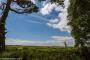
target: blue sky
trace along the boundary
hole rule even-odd
[[[49,19],[50,18],[45,16],[45,17],[38,15],[38,13],[33,13],[29,15],[22,15],[18,14],[11,12],[13,13],[10,13],[7,19],[7,23],[6,28],[7,26],[7,32],[8,32],[6,36],[8,37],[6,38],[15,38],[22,39],[26,39],[30,40],[28,39],[33,40],[50,40],[51,38],[50,37],[55,35],[56,36],[67,36],[71,35],[67,32],[63,32],[58,29],[53,29],[53,28],[48,26],[46,23],[47,23]],[[52,15],[51,17],[53,18]]]
[[[35,46],[33,45],[37,46],[41,45],[42,46],[61,46],[65,45],[62,43],[65,41],[68,43],[66,44],[72,45],[73,43],[73,39],[70,35],[70,32],[68,32],[66,24],[65,25],[66,21],[66,19],[65,21],[67,15],[59,16],[62,12],[60,11],[62,10],[58,11],[59,8],[63,9],[62,8],[62,7],[56,4],[52,4],[49,2],[47,2],[48,0],[41,3],[36,2],[38,1],[32,0],[37,6],[39,6],[40,9],[38,13],[26,14],[17,14],[15,13],[10,11],[9,14],[9,15],[6,22],[7,22],[6,25],[7,32],[6,37],[6,44],[9,45],[31,45]],[[59,20],[62,19],[63,16],[64,18],[63,20]],[[50,5],[50,7],[46,7],[49,5]],[[63,23],[64,20],[65,23]],[[67,0],[66,2],[68,2]]]

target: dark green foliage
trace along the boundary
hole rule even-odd
[[[70,47],[66,48],[62,47],[34,47],[20,46],[7,46],[6,50],[2,55],[2,57],[7,58],[22,58],[22,60],[86,60],[86,57],[83,56],[86,56],[82,54],[83,50],[82,52],[81,48],[74,48]],[[89,51],[90,48],[88,48],[88,53],[87,58],[90,54],[90,49]]]
[[[70,20],[69,25],[71,26],[72,30],[71,32],[73,37],[75,38],[76,46],[90,46],[90,45],[88,45],[90,42],[90,23],[89,25],[90,19],[90,0],[70,0],[70,4],[71,2],[69,9],[69,22]]]
[[[16,2],[20,7],[24,8],[28,7],[27,8],[31,6],[32,5],[34,4],[30,1],[28,0],[16,0]]]
[[[51,0],[52,3],[55,3],[56,2],[60,4],[61,5],[63,5],[64,0]]]

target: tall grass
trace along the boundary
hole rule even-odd
[[[0,58],[21,58],[23,60],[86,60],[81,53],[82,51],[77,48],[69,47],[71,48],[67,47],[69,48],[59,47],[34,47],[20,46],[7,46],[6,49],[6,51],[0,54]]]

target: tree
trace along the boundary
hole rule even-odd
[[[6,18],[8,17],[9,11],[11,11],[15,12],[19,14],[28,13],[37,12],[38,11],[38,7],[29,0],[6,0],[6,2],[4,2],[0,5],[2,6],[0,7],[3,12],[2,16],[0,18],[0,50],[3,51],[5,50],[5,34],[6,34],[5,30],[6,30],[5,26],[6,22]],[[10,4],[14,4],[15,3],[21,8],[14,8],[10,7],[13,6]]]
[[[55,3],[56,2],[60,4],[61,5],[63,5],[64,0],[51,0],[52,3]]]
[[[68,10],[69,12],[69,25],[70,25],[72,29],[71,33],[72,35],[75,39],[75,41],[76,45],[74,46],[79,46],[83,47],[88,46],[89,48],[90,44],[89,46],[90,42],[90,23],[89,25],[90,19],[90,6],[89,8],[90,4],[90,0],[70,0],[70,6]]]
[[[71,33],[71,34],[74,38],[75,40],[75,44],[76,42],[75,46],[82,46],[82,47],[86,46],[90,46],[90,23],[89,25],[90,19],[90,6],[89,8],[90,4],[90,0],[70,0],[70,5],[68,9],[69,16],[68,17],[69,22],[68,25],[70,25],[72,30]],[[53,0],[51,1],[60,3],[64,1],[65,0]]]

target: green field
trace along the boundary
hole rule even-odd
[[[0,58],[17,58],[17,59],[16,60],[18,60],[18,58],[20,58],[22,59],[20,60],[88,60],[89,59],[87,56],[87,59],[85,59],[85,57],[82,53],[81,49],[73,47],[63,48],[65,47],[50,47],[46,46],[42,47],[43,46],[36,46],[38,47],[34,46],[7,46],[6,49],[7,50],[1,53],[0,54]],[[89,56],[89,53],[86,55]],[[90,51],[89,48],[88,51]]]

